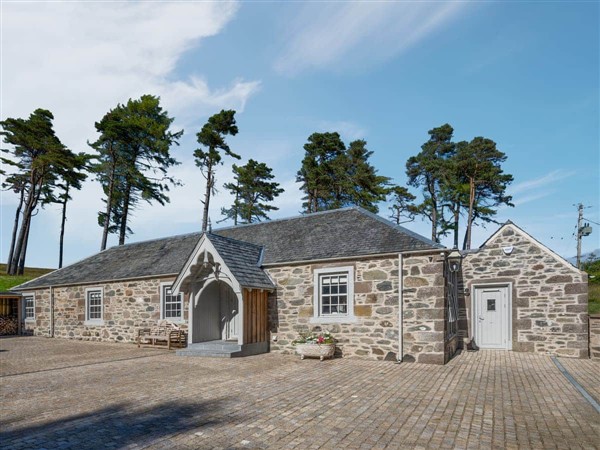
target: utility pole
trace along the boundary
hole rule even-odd
[[[578,269],[581,269],[581,244],[582,236],[581,229],[582,231],[583,212],[584,206],[580,202],[578,205],[578,211],[577,234],[577,255],[576,264]]]
[[[588,236],[592,233],[592,229],[589,223],[583,223],[584,218],[583,215],[584,205],[580,203],[577,205],[578,209],[577,236],[577,268],[581,270],[581,243],[582,237]]]

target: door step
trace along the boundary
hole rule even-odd
[[[189,344],[187,348],[177,350],[176,353],[179,356],[207,357],[224,358],[229,358],[247,356],[269,352],[269,347],[267,342],[241,345],[231,342],[219,340],[220,341],[212,341]]]

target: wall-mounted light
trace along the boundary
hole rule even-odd
[[[455,273],[459,271],[461,266],[462,256],[458,250],[458,249],[454,248],[447,256],[447,260],[449,267],[450,272],[451,272]]]
[[[503,247],[502,249],[504,254],[508,256],[508,255],[512,254],[514,248],[513,246],[509,246],[507,247]]]

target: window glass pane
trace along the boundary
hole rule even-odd
[[[89,320],[102,319],[102,295],[101,291],[88,291],[87,296],[87,319]]]
[[[330,280],[329,277],[322,277],[321,280],[323,285],[327,285],[330,284]]]
[[[340,285],[339,288],[339,292],[340,294],[344,294],[347,293],[347,285]]]
[[[322,314],[327,315],[325,314],[330,314],[330,306],[328,305],[323,305],[322,308]]]
[[[180,319],[182,316],[182,294],[175,296],[172,295],[172,291],[170,286],[163,286],[163,318],[168,319]]]
[[[495,300],[489,299],[487,301],[487,311],[495,311],[496,309]]]
[[[330,292],[330,286],[323,286],[322,289],[322,294],[329,294]]]
[[[332,285],[331,288],[331,293],[333,294],[337,294],[338,292],[338,286],[336,285]]]
[[[339,279],[339,283],[347,283],[347,276],[340,276]]]

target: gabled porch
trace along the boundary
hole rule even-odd
[[[177,351],[178,355],[189,356],[235,357],[269,352],[268,316],[268,293],[276,288],[268,276],[260,267],[262,248],[254,245],[210,234],[203,234],[173,286],[173,293],[183,292],[189,295],[188,347]]]

